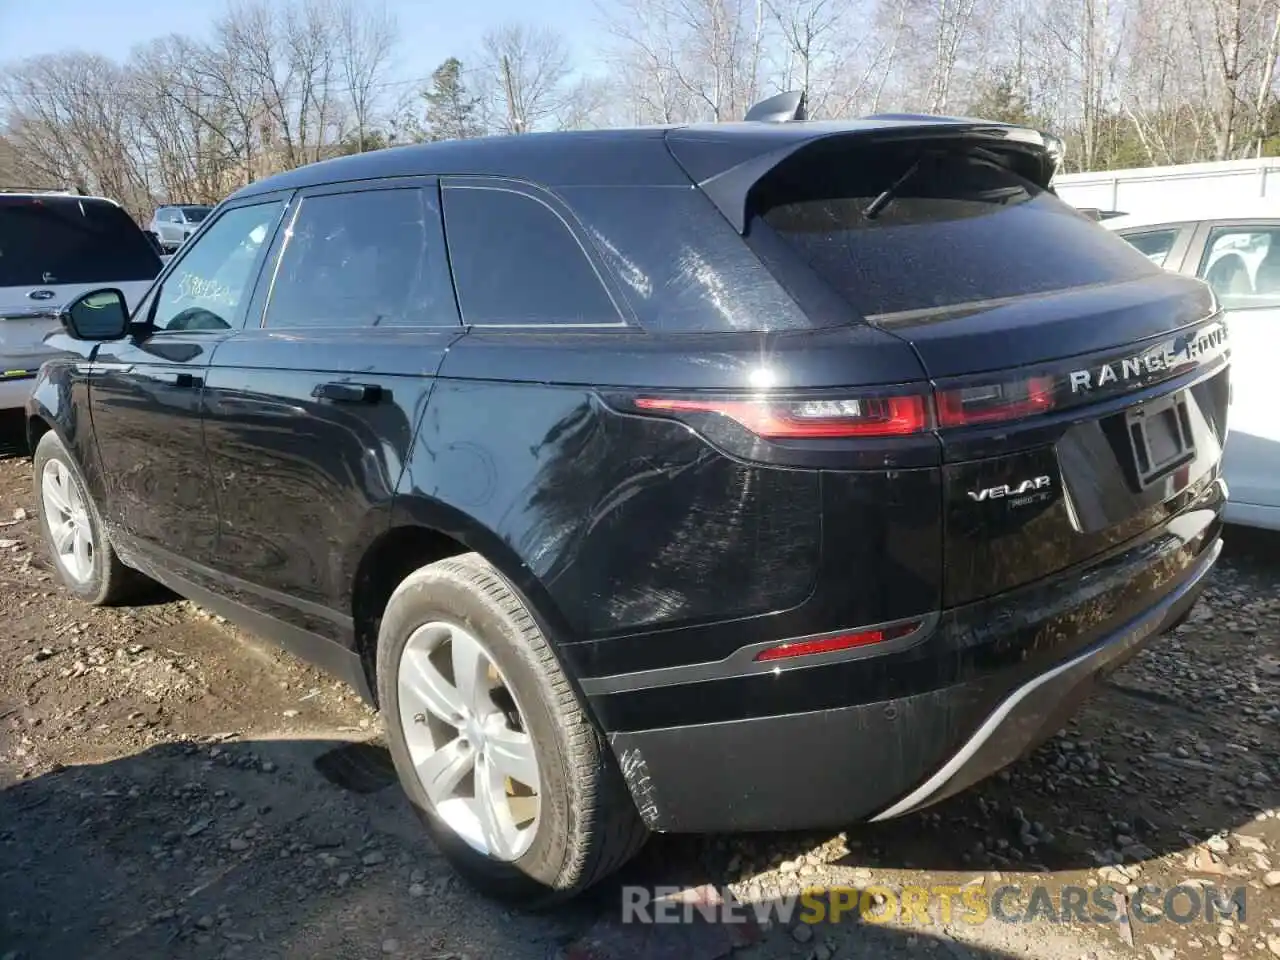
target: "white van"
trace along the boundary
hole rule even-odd
[[[119,288],[133,309],[163,267],[153,244],[120,205],[108,199],[61,193],[30,193],[0,192],[0,412],[23,407],[41,362],[56,354],[43,340],[59,327],[56,310],[82,293],[104,287]]]

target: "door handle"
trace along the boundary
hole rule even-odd
[[[176,387],[181,388],[193,388],[203,386],[203,378],[189,373],[177,373],[174,382]]]
[[[314,398],[335,402],[358,403],[378,403],[382,397],[382,387],[376,384],[368,384],[345,382],[330,382],[317,385],[313,392]]]

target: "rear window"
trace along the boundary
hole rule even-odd
[[[1128,233],[1119,235],[1155,265],[1163,267],[1177,239],[1179,232],[1177,228],[1149,231],[1139,233]]]
[[[195,223],[203,221],[208,215],[212,208],[203,206],[189,206],[181,208],[187,221]]]
[[[820,143],[781,165],[754,188],[752,210],[864,317],[939,309],[1082,286],[1130,280],[1159,270],[1147,258],[1052,195],[973,147],[946,151],[909,146],[854,150],[836,143]]]
[[[0,286],[28,286],[139,281],[155,279],[162,265],[143,233],[122,209],[105,201],[71,197],[0,197]]]

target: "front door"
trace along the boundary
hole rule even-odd
[[[336,640],[346,640],[350,627],[350,589],[359,556],[387,524],[391,499],[446,349],[461,333],[444,251],[436,182],[427,178],[315,188],[299,194],[269,258],[271,282],[261,284],[246,325],[219,348],[208,372],[205,399],[205,435],[221,510],[221,535],[216,566],[239,601],[266,614]]]
[[[239,328],[266,249],[285,207],[284,198],[226,208],[198,243],[183,251],[134,316],[150,323],[140,334],[102,345],[91,366],[90,407],[103,478],[106,513],[123,550],[137,550],[165,564],[173,559],[209,563],[214,555],[218,530],[217,508],[204,445],[200,411],[206,371],[216,349]]]
[[[1209,227],[1196,273],[1212,286],[1226,311],[1232,358],[1232,400],[1229,417],[1229,435],[1224,454],[1224,472],[1233,504],[1280,509],[1280,417],[1276,416],[1272,382],[1280,368],[1280,221],[1217,224]]]

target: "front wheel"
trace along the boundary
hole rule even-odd
[[[41,437],[36,446],[33,458],[35,489],[40,526],[56,570],[69,591],[80,600],[93,605],[107,605],[123,602],[138,594],[149,582],[142,574],[126,566],[118,557],[108,540],[98,508],[86,488],[80,468],[56,433],[50,430]]]
[[[392,594],[380,627],[377,672],[380,705],[395,765],[403,786],[437,846],[466,879],[487,895],[534,908],[572,896],[622,866],[642,845],[647,834],[611,754],[524,603],[495,569],[475,553],[433,563],[412,573]]]

